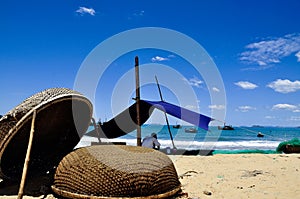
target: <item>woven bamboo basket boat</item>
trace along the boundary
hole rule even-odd
[[[92,104],[88,99],[78,92],[65,88],[51,88],[35,94],[25,100],[5,115],[0,118],[0,178],[11,180],[19,180],[21,176],[28,144],[31,122],[33,115],[33,111],[36,111],[35,127],[30,160],[28,170],[28,175],[35,175],[44,174],[58,165],[59,161],[76,146],[87,129],[91,120],[92,114]]]
[[[300,146],[295,146],[287,144],[283,150],[284,153],[300,153]]]
[[[162,198],[167,198],[173,196],[182,189],[174,165],[167,155],[152,149],[142,147],[118,145],[96,145],[94,146],[80,148],[70,153],[62,159],[57,168],[54,178],[54,183],[51,189],[58,195],[69,198],[89,198],[93,199],[112,198],[131,198],[138,199],[143,198],[147,199]]]

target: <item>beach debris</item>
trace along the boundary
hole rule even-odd
[[[249,188],[254,188],[256,186],[254,184],[248,187]]]
[[[242,177],[254,177],[258,175],[262,175],[264,172],[261,170],[255,170],[251,171],[244,171],[244,175],[243,173]]]
[[[205,190],[204,192],[203,190],[203,194],[208,195],[208,196],[212,195],[212,192],[210,191]]]
[[[237,189],[244,189],[244,187],[242,186],[237,186]],[[255,186],[256,185],[252,185],[247,188],[254,188]]]
[[[222,175],[218,175],[217,178],[222,179],[225,177]]]
[[[183,179],[183,177],[189,177],[193,175],[191,174],[198,174],[198,172],[191,170],[189,171],[188,171],[184,173],[179,176],[180,179]]]

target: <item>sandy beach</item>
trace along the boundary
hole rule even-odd
[[[187,193],[189,198],[298,198],[300,193],[300,154],[267,154],[232,154],[230,155],[198,156],[189,156],[171,157],[176,167],[178,174],[181,176],[182,190]]]
[[[183,194],[176,198],[271,198],[283,198],[298,198],[300,191],[300,154],[232,154],[228,155],[219,154],[211,156],[169,156],[172,160],[175,166],[181,182]],[[56,198],[51,194],[37,197],[24,196],[23,198],[44,198],[51,199]],[[0,198],[17,198],[14,194],[13,196],[0,196]]]

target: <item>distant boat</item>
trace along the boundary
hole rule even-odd
[[[260,131],[257,135],[257,137],[264,137],[264,133],[263,135]]]
[[[218,126],[218,129],[221,130],[234,130],[234,128],[230,125],[225,125],[225,123],[223,127]]]
[[[175,124],[177,125],[173,125],[173,129],[174,128],[178,129],[181,128],[181,125],[179,124]]]
[[[196,133],[198,130],[196,128],[192,127],[190,128],[185,128],[185,132],[190,133]]]

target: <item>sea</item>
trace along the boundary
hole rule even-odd
[[[171,126],[155,124],[145,124],[141,126],[142,139],[152,133],[156,133],[158,137],[158,140],[161,144],[161,148],[173,148],[189,150],[211,150],[215,153],[276,153],[276,149],[281,142],[288,141],[294,138],[300,138],[300,127],[272,127],[256,126],[248,127],[238,126],[234,127],[234,130],[220,130],[215,126],[210,126],[208,131],[198,128],[197,129],[196,133],[187,133],[185,130],[194,126],[182,126],[178,129]],[[103,140],[101,141],[118,142],[124,142],[128,145],[137,146],[136,134],[136,130],[128,134],[115,139]],[[97,142],[99,139],[88,136],[83,136],[80,142],[76,147],[89,146],[93,142]],[[258,133],[265,135],[262,137],[257,137]],[[87,132],[93,129],[93,127],[89,127]]]

